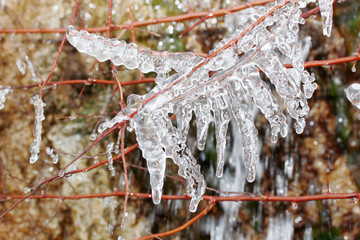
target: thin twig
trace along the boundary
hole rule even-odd
[[[193,218],[181,226],[179,227],[166,232],[154,234],[152,234],[148,236],[137,239],[139,240],[143,240],[152,239],[156,237],[164,237],[169,236],[176,233],[181,231],[185,229],[204,216],[214,207],[216,203],[215,201],[211,201],[209,205],[201,212]]]
[[[58,204],[56,208],[49,219],[48,219],[42,227],[37,233],[36,231],[35,237],[34,235],[33,239],[36,239],[37,235],[39,235],[51,221],[56,215],[63,201],[64,200],[60,199]]]

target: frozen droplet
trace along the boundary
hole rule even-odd
[[[94,158],[94,165],[99,164],[99,160],[98,156],[94,156],[93,160]]]
[[[26,194],[30,192],[31,190],[31,188],[25,187],[24,192]]]
[[[217,178],[221,178],[223,175],[223,165],[222,167],[221,165],[217,167],[216,172],[216,176]]]
[[[351,69],[352,72],[356,72],[356,66],[355,63]]]
[[[152,192],[152,199],[154,204],[159,204],[161,201],[161,197],[162,193],[160,189],[153,189]]]
[[[303,131],[306,125],[305,120],[304,118],[302,118],[298,119],[295,123],[295,129],[297,134],[301,134]]]
[[[353,83],[345,89],[345,92],[348,99],[353,105],[359,109],[360,109],[360,84],[358,83]]]
[[[255,180],[256,174],[256,172],[254,171],[249,171],[247,168],[247,180],[250,184],[251,183]]]
[[[97,135],[96,133],[92,133],[89,138],[92,142],[93,141],[96,140],[98,136]]]
[[[73,25],[69,25],[66,32],[67,35],[74,33],[72,32],[76,30],[74,26]]]
[[[63,177],[65,173],[63,169],[61,169],[60,171],[59,169],[58,175],[59,177]]]
[[[190,202],[189,209],[190,212],[196,212],[197,208],[197,207],[199,203],[202,198],[192,198]]]
[[[271,142],[275,144],[276,142],[277,144],[278,136],[277,134],[276,134],[272,134],[271,137]]]

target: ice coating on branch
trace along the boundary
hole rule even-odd
[[[136,112],[130,120],[130,129],[135,130],[137,141],[148,166],[153,202],[160,203],[167,159],[171,159],[178,167],[178,174],[186,180],[186,194],[191,197],[190,211],[195,211],[207,187],[199,166],[186,144],[190,121],[195,117],[197,132],[197,146],[200,151],[204,149],[210,123],[215,124],[217,158],[216,177],[222,177],[225,158],[228,125],[231,119],[235,120],[241,134],[245,161],[247,180],[251,183],[255,178],[259,144],[257,132],[249,107],[255,104],[270,123],[271,131],[271,141],[275,143],[279,135],[283,137],[287,135],[287,120],[282,110],[282,105],[294,120],[296,133],[301,133],[305,126],[304,118],[309,112],[307,99],[311,97],[317,86],[314,82],[315,78],[305,70],[300,47],[297,41],[299,25],[304,23],[300,9],[306,6],[307,0],[301,0],[297,2],[291,2],[271,13],[278,2],[273,2],[257,9],[257,14],[253,14],[247,21],[238,26],[233,34],[216,45],[207,58],[203,58],[190,53],[186,54],[158,53],[143,49],[123,41],[112,40],[82,31],[78,31],[71,25],[67,32],[67,40],[80,51],[95,57],[100,61],[111,60],[116,65],[122,64],[131,69],[138,68],[144,73],[152,71],[157,73],[156,86],[148,93],[142,96],[133,94],[127,98],[127,109],[120,113],[120,116],[128,116]],[[100,133],[116,124],[119,120],[113,120],[104,123],[99,129]],[[271,80],[266,82],[260,78],[259,69]],[[274,85],[278,98],[274,95],[268,84]],[[290,62],[294,68],[290,70],[283,66]],[[177,72],[171,76],[167,74],[172,68]],[[176,114],[175,125],[169,117]],[[265,14],[269,15],[263,21],[258,21]]]
[[[322,19],[323,30],[323,34],[329,37],[330,37],[332,28],[333,14],[333,0],[318,0],[319,4],[320,11]]]
[[[34,105],[35,109],[35,114],[34,129],[33,133],[34,137],[34,141],[31,145],[30,150],[31,154],[30,159],[30,164],[34,163],[38,160],[39,156],[38,155],[40,151],[41,136],[42,126],[42,122],[45,118],[44,113],[44,107],[47,105],[41,100],[43,99],[40,99],[38,94],[36,94],[30,99],[30,103]]]
[[[104,132],[104,130],[111,128],[118,123],[128,120],[129,120],[129,117],[125,115],[121,112],[119,112],[113,119],[109,120],[108,120],[100,124],[98,128],[98,131],[100,134]]]
[[[0,84],[0,110],[4,108],[4,104],[6,100],[6,95],[8,94],[13,90],[9,88],[3,88]]]
[[[358,83],[353,83],[345,89],[346,96],[351,103],[359,109],[360,109],[360,84]]]
[[[74,26],[70,25],[67,30],[67,40],[79,51],[95,57],[98,61],[103,62],[110,59],[115,66],[123,65],[129,69],[139,68],[144,73],[152,72],[163,73],[170,72],[171,69],[178,71],[185,66],[184,61],[189,63],[193,59],[198,57],[192,53],[184,54],[173,54],[166,52],[160,53],[137,47],[137,45],[133,43],[128,44],[124,41],[120,41],[116,39],[108,39],[94,34],[90,34],[84,30],[79,31],[74,28]]]

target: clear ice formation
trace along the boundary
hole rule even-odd
[[[359,109],[360,109],[360,84],[358,83],[353,83],[345,89],[346,96],[351,103],[356,107]]]
[[[109,170],[113,171],[112,170],[114,169],[113,164],[113,159],[112,154],[114,147],[114,142],[112,142],[108,144],[107,147],[107,153],[109,165],[108,166]]]
[[[247,179],[250,182],[254,181],[258,156],[258,143],[257,130],[249,110],[250,105],[255,104],[269,121],[271,129],[271,141],[275,143],[279,134],[283,137],[287,135],[287,121],[280,104],[268,85],[260,78],[259,69],[265,73],[275,87],[277,93],[282,99],[286,110],[295,121],[295,131],[300,134],[305,126],[304,118],[309,111],[307,99],[311,97],[317,86],[314,82],[315,78],[305,70],[297,37],[300,24],[304,24],[300,9],[306,6],[309,0],[299,0],[285,5],[268,16],[240,38],[238,36],[261,17],[273,9],[280,1],[270,3],[262,7],[245,22],[239,25],[234,34],[218,43],[207,59],[191,53],[181,54],[153,52],[115,39],[109,39],[82,31],[78,31],[71,25],[67,31],[67,40],[80,51],[95,57],[100,61],[110,60],[116,65],[123,65],[129,69],[139,68],[143,73],[157,72],[156,85],[147,95],[130,95],[127,100],[127,109],[120,113],[121,116],[133,116],[130,120],[130,128],[135,130],[140,148],[148,166],[153,201],[156,205],[161,201],[163,182],[167,157],[179,166],[178,172],[187,182],[186,192],[191,198],[189,210],[194,212],[206,189],[206,183],[198,165],[186,143],[190,120],[195,114],[197,129],[197,146],[200,151],[204,149],[210,122],[215,123],[217,159],[216,176],[222,177],[225,158],[226,138],[229,121],[233,118],[237,124],[242,135]],[[293,66],[291,75],[282,61],[284,54]],[[172,114],[176,115],[176,128],[170,118]],[[106,123],[106,128],[113,126],[118,120]],[[178,73],[168,75],[172,68]]]
[[[46,105],[39,96],[40,95],[36,94],[30,99],[30,103],[34,105],[35,109],[35,113],[34,130],[33,134],[34,136],[34,140],[30,148],[31,155],[30,158],[30,164],[32,164],[36,162],[39,158],[38,153],[39,155],[40,149],[41,137],[42,125],[42,121],[45,120],[44,112],[44,108]]]
[[[111,128],[112,127],[118,123],[131,119],[129,117],[125,115],[121,112],[119,112],[115,117],[108,121],[106,121],[100,124],[98,128],[98,132],[101,134],[102,133],[107,129]]]
[[[54,149],[49,147],[46,147],[46,153],[51,157],[52,161],[53,164],[57,164],[59,160],[58,154],[56,154],[54,153]]]

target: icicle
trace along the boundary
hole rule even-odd
[[[319,0],[319,6],[322,19],[323,30],[323,34],[329,37],[331,36],[332,25],[333,15],[333,0]]]
[[[217,156],[217,160],[216,177],[221,178],[223,174],[223,167],[225,162],[226,142],[226,138],[228,126],[230,119],[230,114],[228,109],[227,108],[227,103],[226,105],[224,101],[222,97],[218,98],[216,102],[217,106],[213,109],[220,109],[215,111],[214,115],[215,127],[215,131]],[[221,107],[222,103],[220,102],[223,102],[223,107]]]
[[[44,113],[44,107],[47,105],[41,100],[43,99],[40,99],[38,94],[36,94],[30,99],[30,103],[34,105],[35,109],[35,113],[34,130],[33,134],[34,136],[34,140],[30,148],[31,153],[30,160],[30,164],[31,164],[35,163],[38,159],[39,158],[38,153],[40,152],[41,134],[42,126],[42,122],[45,118]]]
[[[0,110],[4,108],[4,104],[6,100],[6,95],[8,94],[13,90],[9,88],[3,88],[0,84]]]

